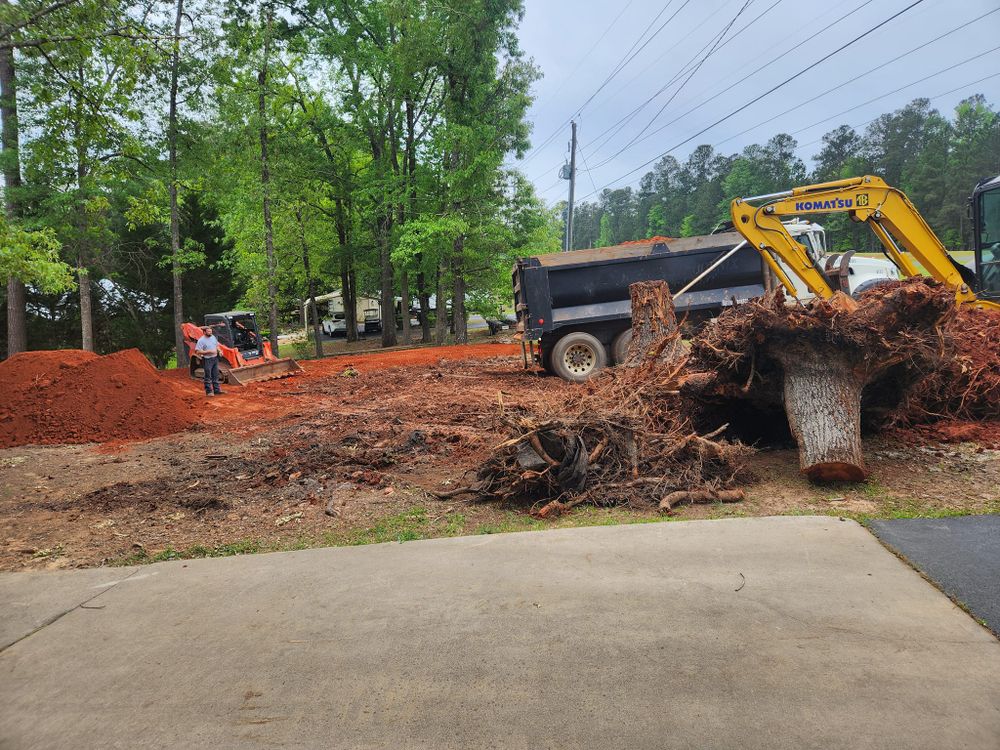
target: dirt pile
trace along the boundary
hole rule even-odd
[[[78,350],[31,352],[19,354],[0,364],[0,380],[4,385],[0,398],[0,448],[29,444],[61,444],[143,439],[165,435],[188,428],[197,421],[197,414],[191,404],[183,399],[138,350],[130,349],[100,357]]]

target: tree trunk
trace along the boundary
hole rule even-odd
[[[350,246],[350,238],[348,217],[346,212],[350,210],[350,205],[345,206],[344,200],[338,197],[335,202],[336,206],[336,229],[341,250],[340,265],[341,290],[345,316],[346,336],[346,342],[354,342],[358,341],[357,301],[355,285],[355,273],[353,267],[353,258]]]
[[[812,482],[844,481],[862,481],[866,478],[861,443],[861,394],[866,378],[847,358],[832,350],[805,345],[787,347],[775,353],[784,370],[783,390],[785,410],[791,430],[798,444],[801,470]]]
[[[452,314],[453,328],[455,335],[455,343],[460,344],[468,344],[468,337],[465,304],[466,283],[464,273],[464,235],[459,235],[454,242],[453,269],[453,287]]]
[[[273,354],[278,355],[278,313],[277,309],[276,260],[274,251],[270,188],[270,177],[268,151],[268,133],[266,113],[266,90],[268,73],[271,27],[273,20],[273,8],[268,6],[263,48],[263,62],[258,74],[258,114],[260,122],[259,136],[261,149],[261,182],[263,197],[262,205],[268,275],[267,284],[269,304],[268,316],[269,328],[269,338]]]
[[[446,265],[443,259],[438,267],[437,274],[435,319],[435,340],[438,345],[442,345],[447,341],[448,323],[448,317],[446,295],[445,291],[446,271]]]
[[[382,323],[382,335],[381,339],[382,347],[391,347],[397,344],[395,317],[394,280],[394,271],[391,259],[390,234],[392,222],[391,206],[386,208],[386,215],[381,219],[378,232],[378,239],[380,250],[381,278],[380,304]]]
[[[88,270],[84,267],[82,257],[78,269],[78,273],[81,323],[81,349],[91,352],[95,351],[94,343],[91,283]]]
[[[427,292],[425,275],[422,271],[417,274],[417,293],[419,301],[421,333],[421,343],[428,343],[432,342],[429,315],[430,311],[429,296]]]
[[[408,345],[412,341],[410,321],[410,306],[409,302],[410,298],[407,269],[402,268],[400,274],[401,308],[402,330],[402,343]]]
[[[5,207],[7,221],[14,221],[20,214],[18,203],[21,181],[19,154],[19,129],[17,107],[16,71],[13,48],[2,48],[0,52],[0,146],[2,146]],[[7,357],[25,351],[27,347],[26,316],[26,297],[24,284],[13,276],[7,279]],[[10,6],[8,0],[0,0],[0,7]]]
[[[7,345],[6,356],[9,357],[27,350],[26,319],[26,291],[23,283],[12,276],[7,279]]]
[[[310,303],[313,332],[317,358],[324,357],[322,335],[316,299],[315,280],[312,275],[308,248],[305,236],[301,208],[297,206],[295,212],[300,235],[303,264],[307,285],[308,298]]]
[[[624,364],[628,367],[635,367],[651,361],[672,364],[678,362],[685,356],[669,285],[664,281],[657,280],[632,283],[630,287],[632,318],[632,333]]]
[[[183,301],[182,268],[180,260],[180,225],[178,195],[177,128],[177,103],[180,51],[180,31],[184,5],[184,0],[177,0],[174,27],[173,49],[171,60],[170,94],[167,135],[168,141],[170,176],[169,192],[170,200],[170,224],[173,290],[173,321],[176,359],[178,368],[186,368],[188,364],[188,351],[181,328],[184,322]]]

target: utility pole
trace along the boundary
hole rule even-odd
[[[572,251],[574,207],[575,179],[576,174],[575,163],[577,143],[577,125],[575,121],[571,121],[571,147],[569,177],[569,193],[566,236],[565,251]]]

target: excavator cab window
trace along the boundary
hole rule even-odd
[[[977,260],[981,290],[988,297],[1000,297],[1000,187],[981,193],[978,197],[978,213],[980,220],[978,244],[979,256]]]

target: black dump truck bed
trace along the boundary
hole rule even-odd
[[[518,330],[546,369],[551,369],[551,353],[560,339],[571,333],[586,333],[599,341],[605,348],[605,360],[617,360],[614,351],[616,339],[630,328],[631,316],[629,285],[637,281],[663,279],[677,292],[743,239],[738,233],[731,232],[659,242],[631,244],[522,258],[515,264],[512,277]],[[743,301],[764,294],[764,276],[761,258],[755,249],[745,246],[676,301],[678,313],[694,319],[711,317],[734,300]],[[565,377],[558,365],[554,371]]]

